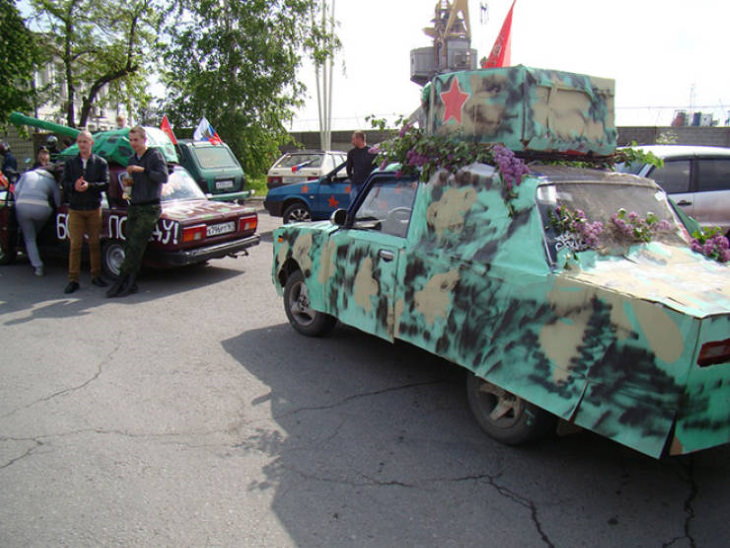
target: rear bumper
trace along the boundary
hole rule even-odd
[[[227,193],[219,193],[213,194],[207,192],[206,197],[211,200],[220,201],[232,202],[237,201],[242,201],[252,196],[253,192],[250,190],[244,190],[242,191],[233,192]]]
[[[145,256],[145,263],[155,266],[166,267],[175,267],[201,263],[211,259],[221,258],[239,253],[244,251],[248,248],[259,244],[261,238],[259,234],[254,235],[241,239],[199,248],[174,251],[167,251],[149,248]]]

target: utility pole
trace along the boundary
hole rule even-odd
[[[331,51],[325,60],[320,63],[315,57],[315,66],[317,99],[319,119],[320,137],[320,146],[323,150],[327,150],[331,149],[331,131],[332,109],[333,77],[334,51]],[[323,33],[330,36],[334,36],[335,6],[335,0],[331,0],[331,10],[329,18],[327,17],[328,5],[327,0],[322,0],[321,9],[321,28]],[[313,28],[314,26],[314,15],[313,13]]]

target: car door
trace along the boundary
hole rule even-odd
[[[697,177],[696,175],[697,190],[694,196],[693,212],[692,216],[702,225],[721,226],[726,233],[730,227],[730,157],[704,157],[700,156],[696,160]]]
[[[684,211],[687,214],[694,217],[694,204],[695,198],[692,183],[692,158],[688,157],[679,157],[675,158],[666,158],[662,167],[652,169],[646,176],[657,182]]]
[[[391,341],[393,340],[394,306],[398,262],[406,245],[406,238],[417,186],[412,180],[397,179],[391,175],[373,178],[364,191],[364,195],[357,209],[349,214],[346,226],[331,236],[335,251],[334,271],[328,282],[328,289],[330,312],[344,323]]]
[[[350,182],[346,172],[345,164],[341,164],[323,178],[320,182],[313,206],[313,218],[327,219],[336,209],[348,209],[350,202]]]

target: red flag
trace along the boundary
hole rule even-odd
[[[163,115],[160,128],[163,132],[167,134],[173,144],[177,145],[177,140],[172,129],[168,119],[166,115]]]
[[[511,65],[510,52],[510,39],[512,19],[513,10],[516,0],[514,0],[512,5],[504,21],[499,34],[494,44],[488,59],[482,62],[481,68],[498,68]]]

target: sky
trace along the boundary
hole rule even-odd
[[[730,43],[726,37],[730,14],[730,3],[716,0],[612,0],[517,0],[514,8],[511,41],[512,63],[538,68],[563,70],[614,79],[616,83],[616,122],[618,126],[641,125],[669,125],[676,108],[712,113],[722,126],[730,113],[730,71],[726,69]],[[335,0],[335,17],[339,23],[337,31],[343,45],[335,61],[333,88],[332,129],[369,129],[364,117],[369,115],[394,120],[399,114],[408,115],[419,106],[420,86],[410,82],[410,49],[431,46],[431,39],[421,31],[431,23],[437,0]],[[480,58],[489,54],[512,0],[469,0],[472,43]],[[299,75],[309,89],[305,107],[298,111],[290,130],[318,130],[315,71],[307,64]],[[480,22],[480,4],[487,4],[487,19]]]

